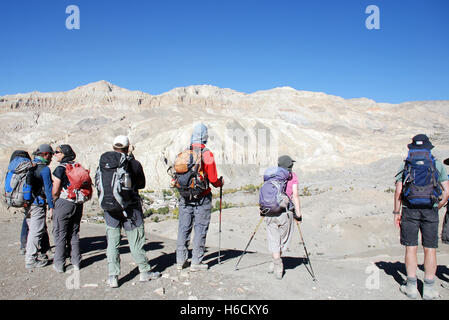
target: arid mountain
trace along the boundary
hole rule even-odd
[[[188,143],[193,126],[200,121],[208,125],[210,138],[208,146],[215,154],[219,169],[231,186],[246,184],[260,184],[260,171],[274,164],[278,155],[287,153],[299,161],[298,169],[302,174],[354,165],[366,165],[386,158],[402,156],[412,136],[422,132],[428,134],[441,149],[449,145],[447,126],[449,115],[449,101],[430,101],[395,104],[377,103],[366,98],[348,99],[317,92],[299,91],[289,87],[277,88],[248,94],[207,85],[202,85],[177,88],[160,95],[152,95],[138,91],[128,91],[103,80],[63,92],[44,93],[34,92],[0,97],[1,144],[0,162],[3,172],[12,150],[22,148],[32,152],[40,143],[62,144],[67,143],[73,146],[78,155],[78,160],[94,171],[101,153],[110,149],[114,136],[121,134],[129,135],[131,143],[135,145],[135,155],[143,164],[147,175],[149,188],[168,188],[169,181],[162,155],[172,160]]]

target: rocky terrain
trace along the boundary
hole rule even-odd
[[[426,133],[436,147],[433,152],[440,160],[449,157],[449,135],[446,130],[449,117],[449,101],[427,101],[396,104],[377,103],[366,98],[346,99],[321,93],[301,91],[286,87],[248,94],[206,85],[177,88],[160,95],[127,90],[101,80],[66,92],[17,94],[0,97],[1,140],[0,145],[0,173],[4,176],[11,152],[16,149],[32,151],[41,143],[72,144],[80,162],[94,172],[101,153],[110,150],[114,135],[127,134],[135,148],[134,154],[143,164],[148,184],[143,192],[149,258],[155,269],[165,274],[161,279],[145,284],[140,283],[124,238],[120,289],[112,290],[105,285],[106,271],[104,226],[96,197],[86,205],[81,233],[85,266],[81,271],[81,286],[79,290],[66,289],[66,281],[70,274],[58,275],[49,267],[31,272],[25,270],[22,256],[18,256],[18,238],[22,215],[1,206],[0,275],[0,299],[201,299],[405,299],[397,288],[404,277],[403,249],[399,244],[399,233],[392,223],[394,176],[407,151],[406,146],[415,134]],[[200,121],[209,126],[209,147],[215,154],[219,174],[225,176],[224,200],[229,208],[222,212],[222,264],[217,264],[218,238],[218,212],[214,210],[207,240],[208,252],[206,260],[211,268],[206,274],[178,272],[173,265],[177,227],[176,212],[176,194],[169,187],[170,179],[164,157],[171,161],[188,143],[193,126]],[[266,272],[269,259],[263,222],[236,272],[233,268],[259,220],[257,205],[257,188],[262,182],[261,174],[265,168],[275,164],[278,156],[287,153],[297,160],[294,169],[298,175],[304,219],[302,230],[318,282],[313,282],[307,268],[304,252],[296,227],[287,258],[285,278],[280,282]],[[437,282],[442,299],[449,299],[449,292],[440,286],[449,280],[449,246],[439,244]],[[214,189],[214,205],[218,200],[218,190]],[[423,271],[417,275],[422,280]]]

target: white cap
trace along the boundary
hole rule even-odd
[[[113,142],[113,146],[117,148],[125,148],[129,146],[129,141],[128,137],[123,135],[120,135],[116,137]]]

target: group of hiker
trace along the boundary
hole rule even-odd
[[[50,244],[46,221],[47,212],[52,221],[54,245],[53,268],[60,273],[65,272],[67,257],[75,270],[82,268],[79,235],[83,204],[92,198],[92,184],[96,187],[100,206],[103,210],[106,226],[108,277],[107,282],[110,287],[117,288],[120,271],[119,247],[122,227],[126,234],[132,256],[138,266],[142,282],[157,279],[162,274],[152,271],[144,248],[145,242],[144,219],[139,189],[144,189],[146,182],[143,167],[133,154],[133,149],[127,136],[120,135],[114,138],[111,151],[104,152],[100,158],[93,182],[88,172],[76,160],[76,155],[71,146],[66,144],[57,146],[54,151],[49,144],[42,144],[34,151],[32,160],[27,151],[17,150],[12,154],[5,182],[5,195],[8,206],[23,207],[25,216],[21,232],[21,253],[25,255],[25,268],[30,269],[46,266],[49,262],[48,255]],[[401,231],[401,244],[406,246],[406,257],[407,283],[399,288],[410,298],[417,298],[416,280],[418,232],[421,231],[425,257],[424,299],[434,299],[439,296],[433,286],[436,270],[436,249],[438,245],[438,210],[444,206],[449,196],[449,183],[446,170],[441,162],[436,160],[431,153],[433,146],[426,135],[421,134],[414,137],[408,146],[409,153],[397,176],[394,206],[394,221]],[[211,185],[222,190],[224,179],[218,176],[213,153],[206,146],[208,139],[208,128],[202,123],[194,127],[189,146],[177,156],[172,166],[167,170],[172,176],[172,187],[178,188],[180,194],[178,231],[176,251],[176,270],[187,268],[192,272],[207,270],[209,266],[203,262],[206,240],[211,217],[212,201]],[[259,192],[260,217],[266,222],[268,248],[273,257],[267,269],[278,279],[282,279],[284,272],[282,257],[290,242],[294,220],[299,227],[302,217],[298,188],[298,176],[292,171],[295,161],[288,155],[279,156],[277,165],[267,169],[264,174],[264,182]],[[192,230],[194,234],[190,263],[188,250]],[[52,173],[49,165],[54,157],[58,164]]]

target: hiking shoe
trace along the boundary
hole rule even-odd
[[[55,264],[53,264],[53,269],[59,273],[64,273],[65,271],[65,270],[64,266],[58,266]]]
[[[204,271],[208,269],[208,265],[203,263],[198,264],[194,264],[192,263],[190,267],[190,271],[193,272],[200,271]]]
[[[186,261],[183,262],[185,263],[177,263],[176,268],[178,270],[183,270],[183,269],[188,267],[188,262]]]
[[[425,279],[424,281],[423,294],[423,299],[426,300],[431,300],[438,299],[440,296],[438,292],[434,287],[434,284],[435,280],[430,280]]]
[[[39,253],[41,254],[38,254],[38,259],[42,261],[46,261],[48,264],[49,259],[47,255],[48,254],[43,253]]]
[[[118,286],[118,276],[114,275],[110,275],[112,276],[109,276],[107,280],[107,285],[108,283],[109,287],[113,288],[117,288]]]
[[[415,278],[407,278],[407,280],[405,284],[401,285],[400,290],[403,293],[408,297],[412,299],[417,299],[418,295],[417,283],[417,279]]]
[[[47,261],[36,260],[31,263],[26,263],[25,267],[27,268],[25,269],[29,269],[45,267],[48,263],[48,261]]]
[[[155,280],[161,277],[161,276],[160,272],[152,272],[148,271],[146,272],[141,272],[140,275],[140,282],[146,282],[151,280]]]
[[[20,255],[25,255],[26,253],[26,249],[25,248],[21,248],[19,252]]]
[[[276,279],[281,280],[283,276],[283,267],[282,260],[280,259],[275,259],[273,262],[274,269],[273,271],[275,275]]]

